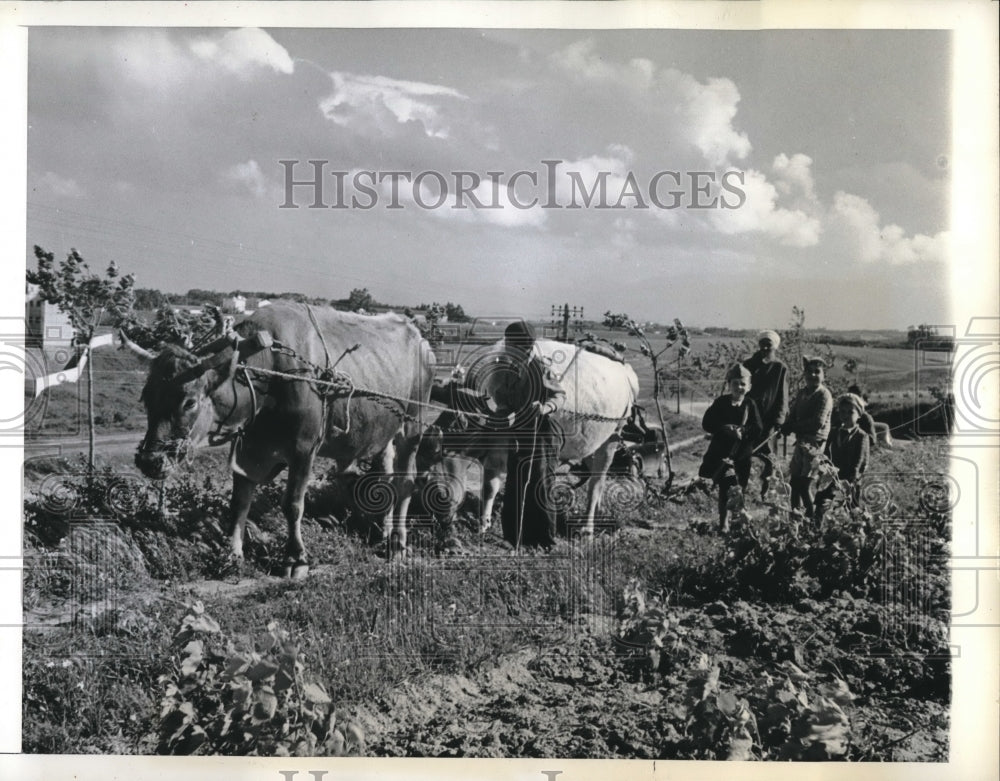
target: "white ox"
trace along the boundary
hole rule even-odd
[[[638,378],[630,366],[567,343],[539,339],[533,349],[559,381],[566,394],[564,408],[554,415],[565,436],[559,455],[560,461],[582,465],[587,478],[587,508],[584,535],[593,535],[595,518],[602,500],[607,472],[620,440],[619,434],[638,397]],[[467,492],[474,471],[471,458],[482,464],[481,530],[488,529],[492,518],[494,501],[504,483],[512,439],[506,432],[473,428],[463,430],[445,430],[437,442],[425,435],[424,451],[437,453],[431,466],[425,469],[423,494],[432,498],[427,504],[435,507],[437,516],[451,518]],[[475,384],[476,389],[492,400],[495,388],[491,386],[491,379],[501,376],[489,371],[489,365],[497,360],[504,348],[500,341],[477,358],[469,371],[470,378],[482,377]]]

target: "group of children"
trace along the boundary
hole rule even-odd
[[[719,489],[719,523],[721,531],[727,531],[729,513],[740,505],[734,498],[743,494],[732,490],[738,486],[743,492],[747,488],[753,457],[763,460],[761,496],[766,494],[773,469],[777,436],[794,434],[795,442],[789,472],[792,511],[819,522],[835,497],[836,484],[828,485],[817,491],[813,479],[824,456],[832,463],[852,505],[856,505],[859,498],[859,478],[865,471],[874,434],[874,423],[865,410],[865,402],[858,393],[849,392],[839,396],[835,407],[831,393],[824,384],[826,363],[819,357],[803,358],[804,386],[788,404],[787,367],[774,356],[781,339],[774,331],[763,331],[758,337],[759,351],[750,359],[732,366],[726,373],[728,392],[714,400],[703,416],[702,426],[712,437],[699,471],[700,477],[711,479]]]

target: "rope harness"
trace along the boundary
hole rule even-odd
[[[336,368],[345,357],[360,348],[360,343],[348,348],[332,363],[329,346],[311,307],[307,307],[307,313],[323,347],[326,366],[320,366],[273,337],[268,331],[259,331],[248,337],[242,337],[235,332],[229,332],[206,344],[204,338],[194,353],[202,359],[198,363],[178,373],[171,381],[182,384],[228,364],[230,382],[234,386],[232,407],[223,419],[216,422],[208,440],[213,445],[232,443],[233,455],[241,444],[247,429],[254,423],[262,408],[261,396],[265,396],[270,388],[256,386],[255,377],[272,378],[282,381],[307,383],[323,402],[324,430],[329,412],[328,400],[346,398],[344,434],[351,432],[352,402],[357,397],[367,398],[399,418],[401,422],[419,423],[418,418],[405,410],[411,405],[440,412],[447,411],[451,407],[392,394],[357,385],[351,375]],[[284,355],[301,364],[300,369],[284,370],[247,365],[246,358],[268,349],[274,354]],[[244,385],[250,393],[250,419],[234,430],[226,430],[227,425],[238,410],[239,403],[235,389],[236,384]],[[628,407],[621,415],[611,416],[587,412],[559,410],[561,416],[596,422],[619,423],[629,414]],[[491,417],[487,412],[462,412],[486,420]],[[573,361],[582,350],[578,349]]]

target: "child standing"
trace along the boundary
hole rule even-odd
[[[750,475],[751,457],[754,445],[759,439],[762,427],[760,416],[756,403],[747,395],[750,385],[750,371],[740,364],[736,364],[728,370],[726,377],[729,393],[718,397],[706,411],[703,418],[703,429],[712,436],[699,471],[700,477],[712,479],[719,489],[718,511],[720,532],[728,531],[728,500],[730,488],[738,485],[745,490]]]
[[[857,482],[867,467],[870,450],[870,437],[859,425],[864,409],[864,400],[854,393],[847,393],[840,396],[837,401],[838,428],[834,429],[826,445],[826,454],[837,469],[840,480],[848,483],[848,503],[850,507],[857,507],[860,487]],[[816,521],[820,523],[833,498],[836,486],[831,485],[816,494]]]
[[[803,357],[805,387],[799,390],[790,408],[788,417],[782,427],[784,435],[795,434],[796,440],[790,466],[791,508],[794,514],[802,506],[807,517],[814,517],[814,502],[810,474],[815,459],[821,456],[830,431],[830,423],[833,406],[832,395],[823,383],[825,378],[825,362],[819,357]]]

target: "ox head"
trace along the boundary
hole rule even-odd
[[[417,450],[417,468],[420,476],[416,486],[421,508],[441,524],[452,520],[464,500],[468,485],[468,474],[472,460],[463,456],[446,453],[444,434],[440,425],[432,425],[424,432]]]
[[[218,383],[217,372],[207,372],[204,360],[186,348],[173,344],[165,344],[157,355],[134,344],[121,332],[122,343],[149,363],[149,372],[141,397],[147,412],[148,427],[145,435],[137,450],[134,462],[144,475],[153,479],[163,479],[179,464],[187,460],[194,448],[204,443],[213,424],[214,414],[210,393]]]
[[[201,360],[187,349],[167,344],[152,361],[147,381],[142,392],[142,399],[147,412],[148,428],[135,456],[136,466],[149,478],[164,479],[174,467],[188,459],[193,449],[204,443],[212,426],[214,414],[209,392],[211,388],[205,372],[199,371]]]

